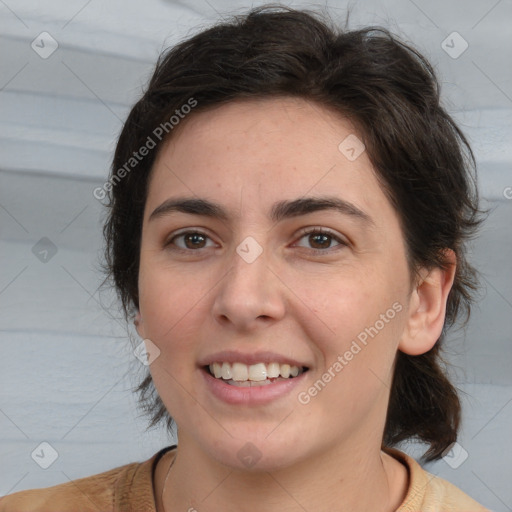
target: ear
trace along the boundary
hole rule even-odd
[[[146,339],[146,335],[145,337],[144,332],[145,331],[142,318],[139,310],[138,309],[134,319],[134,324],[137,331],[137,332],[142,339]]]
[[[447,263],[446,270],[437,267],[431,270],[422,269],[418,283],[412,292],[409,304],[409,317],[401,340],[397,348],[408,355],[419,355],[427,352],[433,347],[441,335],[445,320],[447,299],[453,284],[456,268],[456,257],[454,252],[447,248],[444,252]]]

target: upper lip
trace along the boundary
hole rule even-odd
[[[227,362],[232,364],[237,362],[249,365],[260,363],[271,363],[288,364],[291,366],[304,367],[308,367],[308,365],[287,356],[268,351],[262,351],[247,353],[229,350],[215,353],[201,359],[198,364],[201,366],[207,366],[213,363],[220,363]]]

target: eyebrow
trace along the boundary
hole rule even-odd
[[[279,201],[272,206],[269,217],[274,223],[286,219],[305,215],[320,211],[331,210],[356,219],[369,226],[375,226],[373,219],[366,213],[351,203],[337,197],[326,196],[322,197],[305,197],[294,200]],[[205,199],[186,198],[171,198],[166,200],[151,213],[148,220],[149,221],[178,212],[195,215],[217,218],[223,221],[229,221],[229,213],[220,205]]]

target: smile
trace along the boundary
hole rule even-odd
[[[228,384],[241,387],[250,387],[268,385],[278,381],[294,378],[303,373],[308,369],[288,364],[281,364],[277,362],[265,363],[262,362],[250,365],[239,362],[230,363],[228,362],[216,362],[211,364],[207,367],[210,374],[217,379],[222,379]]]

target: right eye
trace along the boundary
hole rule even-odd
[[[181,251],[188,252],[206,248],[207,240],[211,240],[209,236],[202,232],[198,231],[187,231],[176,235],[171,238],[165,245],[167,247],[174,245]],[[176,241],[180,241],[179,243]]]

